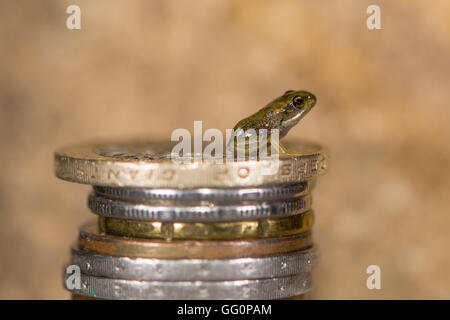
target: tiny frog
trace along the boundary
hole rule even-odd
[[[263,147],[277,148],[278,153],[290,154],[282,145],[271,140],[271,129],[278,129],[280,139],[286,135],[290,129],[294,126],[312,109],[316,102],[316,97],[311,93],[304,91],[300,91],[288,90],[281,96],[271,102],[254,114],[240,121],[235,125],[233,133],[228,143],[229,148],[235,146],[236,151],[239,145],[235,139],[241,139],[245,138],[245,151],[249,154],[255,154]],[[260,129],[267,129],[267,135],[266,143],[258,146],[258,135]]]

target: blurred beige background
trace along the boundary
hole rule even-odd
[[[59,181],[53,175],[53,152],[57,147],[82,140],[140,135],[168,140],[174,128],[193,128],[193,120],[203,120],[203,128],[229,128],[288,89],[307,89],[318,96],[318,105],[288,136],[312,139],[328,146],[332,155],[329,173],[320,180],[314,197],[316,212],[315,238],[321,253],[320,265],[315,272],[313,298],[450,298],[450,170],[450,112],[449,108],[450,72],[450,1],[440,1],[328,1],[163,1],[106,1],[34,1],[0,1],[0,143],[2,151],[0,165],[0,298],[69,298],[62,287],[61,272],[69,257],[69,247],[75,241],[78,226],[93,215],[88,212],[85,200],[90,187]],[[82,29],[71,31],[66,28],[66,7],[71,4],[80,5],[82,12]],[[382,268],[382,290],[366,289],[366,267],[375,263]],[[381,4],[382,30],[369,31],[366,27],[367,5]]]

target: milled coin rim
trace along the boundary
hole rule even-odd
[[[312,201],[312,195],[306,195],[294,198],[279,200],[263,201],[237,205],[208,203],[208,205],[183,205],[177,204],[167,205],[163,205],[144,203],[133,203],[120,200],[110,199],[91,193],[88,198],[88,206],[92,212],[104,217],[144,221],[149,221],[168,222],[172,221],[183,222],[210,222],[233,221],[287,217],[305,212],[311,209]]]
[[[276,278],[249,280],[215,281],[145,281],[114,279],[81,274],[81,286],[79,289],[75,288],[68,288],[68,282],[70,274],[63,272],[64,287],[73,294],[103,299],[129,299],[133,300],[137,299],[192,300],[220,300],[224,299],[247,300],[257,300],[280,299],[296,296],[307,292],[311,286],[311,272],[300,273],[296,275]]]
[[[279,277],[288,276],[311,271],[317,260],[317,253],[311,249],[286,254],[264,257],[229,259],[180,259],[176,260],[164,259],[134,258],[101,255],[93,252],[83,250],[73,247],[71,251],[71,265],[78,265],[83,274],[108,278],[135,280],[194,281],[200,280],[215,281],[255,279]]]
[[[66,147],[59,149],[55,152],[55,172],[57,177],[67,181],[102,186],[149,188],[205,188],[209,187],[216,188],[259,186],[278,184],[293,183],[314,179],[325,172],[327,165],[327,151],[319,145],[302,141],[289,141],[284,144],[294,155],[280,157],[278,172],[272,175],[263,174],[266,168],[273,166],[273,160],[253,160],[219,163],[201,162],[182,164],[165,159],[160,161],[136,159],[125,159],[98,155],[93,151],[107,145],[100,143],[90,143]],[[302,148],[310,151],[302,153],[294,153]],[[112,142],[108,145],[125,144],[121,142]],[[153,142],[154,146],[161,145],[162,142]]]
[[[167,259],[220,259],[250,257],[268,256],[310,249],[313,245],[311,232],[306,232],[298,235],[276,238],[257,239],[253,240],[215,241],[176,240],[172,241],[140,239],[106,235],[99,232],[97,221],[90,221],[79,228],[79,242],[80,248],[90,250],[99,254],[135,258],[139,257],[144,258]]]
[[[99,216],[99,230],[105,234],[123,237],[151,239],[176,240],[237,240],[280,237],[290,236],[311,231],[314,219],[313,210],[280,218],[270,218],[254,220],[238,221],[212,222],[176,222],[144,221],[112,218]]]
[[[158,200],[165,201],[178,201],[178,203],[183,203],[191,201],[204,201],[225,202],[260,201],[277,200],[293,198],[303,196],[311,192],[315,185],[316,180],[310,180],[292,184],[262,187],[236,188],[206,188],[186,189],[182,190],[178,189],[135,188],[123,188],[113,187],[93,186],[95,194],[102,197],[111,199],[144,203]]]

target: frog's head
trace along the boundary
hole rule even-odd
[[[316,97],[312,93],[305,91],[300,91],[288,90],[280,97],[276,100],[276,104],[282,107],[283,113],[283,117],[281,125],[286,132],[296,124],[312,109],[316,102]]]

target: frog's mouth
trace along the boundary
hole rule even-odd
[[[281,130],[284,131],[286,130],[286,132],[294,126],[300,121],[302,117],[302,113],[297,113],[295,116],[289,119],[282,121],[281,126],[281,128],[286,128]]]
[[[312,105],[308,105],[303,108],[294,116],[292,118],[282,121],[281,126],[283,128],[285,128],[281,130],[284,131],[287,133],[287,131],[291,129],[294,126],[311,110],[314,105],[314,103],[310,104]]]

